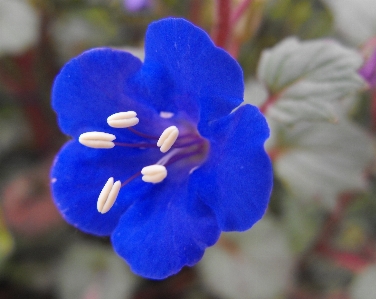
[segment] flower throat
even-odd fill
[[[144,182],[156,184],[161,182],[168,176],[167,168],[169,165],[183,161],[192,165],[189,175],[202,164],[206,157],[209,147],[208,142],[196,132],[189,133],[179,136],[179,129],[175,126],[171,126],[165,129],[160,137],[149,135],[138,131],[132,128],[140,122],[135,111],[128,111],[126,112],[120,112],[112,115],[107,118],[107,122],[110,127],[117,128],[125,128],[129,130],[133,133],[146,140],[145,142],[137,143],[132,143],[114,142],[117,136],[103,132],[88,132],[84,133],[79,136],[79,142],[88,147],[99,149],[110,149],[116,146],[130,147],[143,149],[148,148],[158,148],[163,153],[167,153],[153,165],[146,166],[123,182],[117,181],[115,183],[113,177],[110,177],[104,186],[98,198],[97,205],[98,212],[105,213],[109,211],[115,202],[121,187],[123,187],[139,176],[141,175]],[[173,113],[161,112],[161,117],[166,118],[172,117]]]

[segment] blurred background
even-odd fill
[[[376,123],[376,57],[376,1],[368,0],[120,0],[0,0],[0,298],[125,299],[199,298],[206,299],[279,299],[288,298],[359,299],[376,298],[376,218],[374,147]],[[274,46],[287,37],[295,36],[304,41],[322,38],[333,39],[359,53],[364,59],[363,75],[368,85],[343,99],[335,109],[343,111],[344,126],[328,129],[321,123],[309,125],[311,135],[306,135],[303,127],[283,127],[268,118],[273,134],[268,149],[276,170],[273,194],[267,214],[254,228],[244,233],[225,233],[214,247],[208,249],[202,261],[192,268],[185,268],[178,274],[162,281],[147,280],[132,274],[127,266],[113,251],[109,239],[87,235],[69,226],[61,217],[52,200],[49,185],[49,171],[54,156],[68,138],[59,131],[55,114],[50,105],[52,84],[61,67],[71,58],[90,48],[108,46],[124,49],[142,58],[144,34],[149,22],[169,16],[184,17],[207,31],[217,45],[226,49],[242,65],[246,84],[245,101],[260,106],[268,95],[256,77],[258,63],[263,50]],[[306,137],[304,152],[299,139],[302,134]],[[230,37],[223,34],[226,28],[232,32]]]

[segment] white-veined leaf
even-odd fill
[[[331,106],[332,102],[358,90],[366,84],[357,72],[363,61],[358,53],[341,45],[333,40],[319,40],[302,42],[295,38],[288,38],[273,48],[264,51],[260,61],[257,74],[268,90],[270,95],[279,97],[274,104],[270,105],[267,112],[274,119],[290,124],[300,120],[319,120],[323,119],[333,121],[337,118]]]
[[[360,45],[376,35],[376,1],[372,0],[323,0],[323,1],[333,13],[336,30],[349,41],[356,45]]]
[[[337,124],[327,123],[300,122],[292,126],[274,126],[272,121],[273,143],[272,148],[281,149],[281,153],[275,161],[274,168],[277,174],[293,193],[296,197],[304,201],[311,200],[316,200],[328,208],[334,207],[338,193],[353,190],[360,190],[366,188],[365,170],[372,160],[374,153],[374,143],[371,137],[363,130],[346,119],[342,117]]]
[[[130,298],[139,279],[138,277],[131,273],[124,261],[114,253],[112,249],[87,242],[78,241],[71,246],[62,260],[58,270],[58,290],[59,298],[65,299],[78,298],[92,298],[105,299]]]
[[[375,285],[376,277],[376,264],[375,266],[374,264],[369,266],[355,278],[352,285],[350,289],[351,298],[356,299],[368,299],[375,298],[376,296],[376,283]]]
[[[211,293],[221,298],[238,299],[271,299],[281,295],[287,290],[294,261],[288,243],[287,233],[279,223],[267,216],[260,221],[249,231],[240,233],[224,233],[219,243],[207,250],[202,260],[198,265],[199,270],[205,285],[209,288]]]

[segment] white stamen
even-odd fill
[[[133,111],[128,111],[126,112],[122,112],[116,113],[108,117],[107,120],[108,125],[115,128],[125,128],[129,127],[134,126],[139,123],[139,119],[136,117],[137,113]]]
[[[117,180],[114,184],[114,180],[111,176],[111,178],[109,178],[102,190],[98,198],[97,205],[97,211],[103,214],[109,211],[115,202],[121,187],[121,182]]]
[[[79,137],[79,142],[84,145],[88,147],[95,148],[101,148],[106,149],[113,148],[115,145],[112,141],[116,139],[116,136],[112,134],[101,132],[88,132],[81,134]]]
[[[145,182],[155,183],[159,183],[165,179],[167,175],[167,171],[165,167],[162,165],[149,165],[151,166],[147,166],[142,169],[141,172],[143,174],[142,179]]]
[[[162,111],[160,113],[160,117],[163,118],[168,119],[174,116],[174,113],[170,112]]]
[[[157,143],[157,146],[160,147],[164,142],[172,131],[173,131],[175,127],[173,126],[172,126],[168,127],[168,128],[164,130],[159,139]]]
[[[177,139],[179,134],[179,131],[177,127],[175,126],[171,126],[164,130],[164,131],[161,135],[157,143],[157,146],[160,147],[160,151],[163,153],[166,153],[173,145]]]

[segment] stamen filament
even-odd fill
[[[121,184],[121,187],[123,187],[136,178],[141,175],[141,171],[140,171],[136,173],[129,178]]]
[[[160,159],[156,164],[150,166],[160,166],[164,167],[165,170],[166,168],[166,176],[164,177],[160,174],[154,175],[154,176],[150,182],[154,182],[155,184],[158,180],[162,181],[167,175],[167,171],[166,166],[188,157],[193,156],[200,153],[202,149],[202,145],[198,149],[192,152],[189,152],[185,154],[178,155],[178,153],[185,152],[186,152],[186,149],[176,148],[171,151]],[[148,167],[151,167],[149,166],[142,168],[142,171],[136,173],[129,178],[121,184],[121,187],[123,187],[136,178],[141,175],[143,170]],[[149,181],[144,180],[144,176],[143,178],[144,181],[149,182]]]
[[[172,164],[178,161],[195,155],[200,153],[201,152],[201,148],[195,151],[184,154],[179,156],[179,155],[174,156],[170,159],[163,165],[167,166]]]
[[[139,136],[144,138],[149,139],[158,140],[156,139],[160,138],[152,135],[145,134],[136,130],[132,127],[128,127],[127,129],[129,130],[133,133]]]
[[[172,146],[175,148],[179,148],[188,147],[196,144],[200,144],[204,142],[205,141],[201,139],[197,139],[188,143],[182,144],[176,143]]]
[[[180,149],[174,149],[159,160],[155,165],[162,165],[166,164],[169,160],[169,159],[182,150]],[[138,172],[133,175],[121,184],[121,187],[123,187],[136,178],[141,175],[141,171],[139,172]]]
[[[179,140],[187,138],[191,138],[193,139],[198,137],[198,135],[196,134],[186,134],[184,135],[179,135]]]
[[[129,147],[146,148],[156,148],[158,147],[154,144],[146,143],[126,143],[118,142],[114,142],[115,145],[120,146]]]

